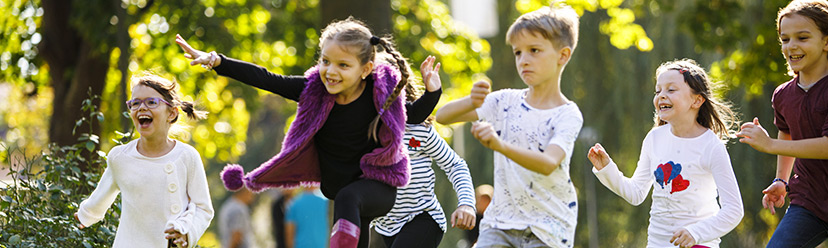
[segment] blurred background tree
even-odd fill
[[[105,121],[93,130],[100,138],[100,149],[107,151],[116,143],[112,139],[133,138],[130,121],[122,116],[130,76],[147,69],[168,78],[174,78],[182,85],[182,93],[211,113],[207,120],[190,124],[177,138],[194,145],[204,157],[215,207],[226,195],[217,174],[226,162],[241,162],[249,171],[279,151],[286,124],[292,120],[295,103],[190,65],[172,39],[178,32],[198,49],[218,52],[263,66],[278,74],[300,74],[316,62],[319,30],[332,20],[352,15],[367,21],[378,34],[392,33],[404,55],[416,66],[428,55],[435,55],[443,65],[444,94],[440,104],[466,95],[472,82],[483,79],[492,81],[495,89],[525,87],[516,73],[511,47],[505,44],[505,31],[518,15],[550,4],[550,0],[479,1],[494,4],[494,13],[483,18],[496,19],[494,33],[483,38],[453,17],[459,9],[448,7],[462,0],[381,0],[359,1],[314,0],[300,1],[272,0],[182,0],[178,1],[124,0],[107,1],[13,0],[0,2],[0,40],[0,121],[0,138],[7,147],[18,147],[32,151],[45,150],[47,143],[74,144],[77,140],[70,130],[82,115],[80,107],[88,88],[102,97],[96,103]],[[728,87],[717,93],[734,103],[747,121],[756,115],[771,134],[775,134],[769,96],[777,85],[787,80],[785,60],[780,54],[775,27],[776,12],[788,1],[712,0],[675,1],[665,0],[571,0],[567,2],[581,14],[580,42],[563,76],[562,90],[583,111],[585,124],[572,157],[571,175],[579,193],[579,221],[576,247],[644,246],[650,201],[634,208],[598,183],[585,156],[587,147],[601,141],[628,176],[633,172],[644,135],[652,127],[654,70],[660,63],[678,58],[694,58]],[[761,191],[773,177],[775,158],[731,140],[728,146],[747,212],[740,226],[723,238],[722,247],[757,247],[767,242],[780,217],[761,210]],[[492,182],[492,153],[468,135],[468,125],[439,126],[439,130],[468,161],[476,185]],[[437,191],[447,213],[453,211],[457,198],[444,176],[438,173]],[[450,228],[441,247],[455,247],[463,232]]]

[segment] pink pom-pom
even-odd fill
[[[244,172],[243,167],[237,164],[227,164],[221,173],[221,177],[226,188],[231,191],[235,191],[240,189],[245,186],[243,180]]]

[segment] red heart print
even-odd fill
[[[687,189],[690,183],[689,180],[684,180],[682,176],[683,175],[678,175],[672,182],[672,188],[670,193],[678,192]]]
[[[420,147],[420,142],[416,140],[416,139],[412,137],[409,141],[409,146],[413,148]]]

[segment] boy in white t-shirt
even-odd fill
[[[504,89],[489,94],[490,85],[486,82],[474,83],[470,96],[450,102],[437,112],[437,121],[443,124],[481,120],[473,125],[471,132],[485,146],[495,151],[495,176],[493,201],[486,211],[480,224],[481,232],[477,243],[478,247],[572,247],[577,219],[577,196],[569,175],[569,164],[575,140],[583,124],[583,118],[577,105],[565,97],[560,90],[560,77],[576,46],[578,33],[578,16],[571,7],[545,7],[523,15],[514,22],[507,33],[507,41],[512,47],[515,57],[517,70],[528,89]]]

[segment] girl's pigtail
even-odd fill
[[[401,77],[394,89],[394,91],[386,100],[375,119],[371,122],[369,132],[369,138],[375,141],[379,141],[377,134],[380,118],[383,113],[399,96],[403,88],[408,85],[409,71],[405,69],[410,67],[409,66],[405,58],[394,48],[393,43],[389,40],[390,38],[385,37],[378,40],[380,40],[379,44],[385,51],[393,57],[396,62],[396,66],[400,69]]]
[[[193,102],[187,101],[183,101],[180,103],[182,111],[186,113],[189,118],[195,120],[206,119],[208,112],[195,109],[195,105]]]

